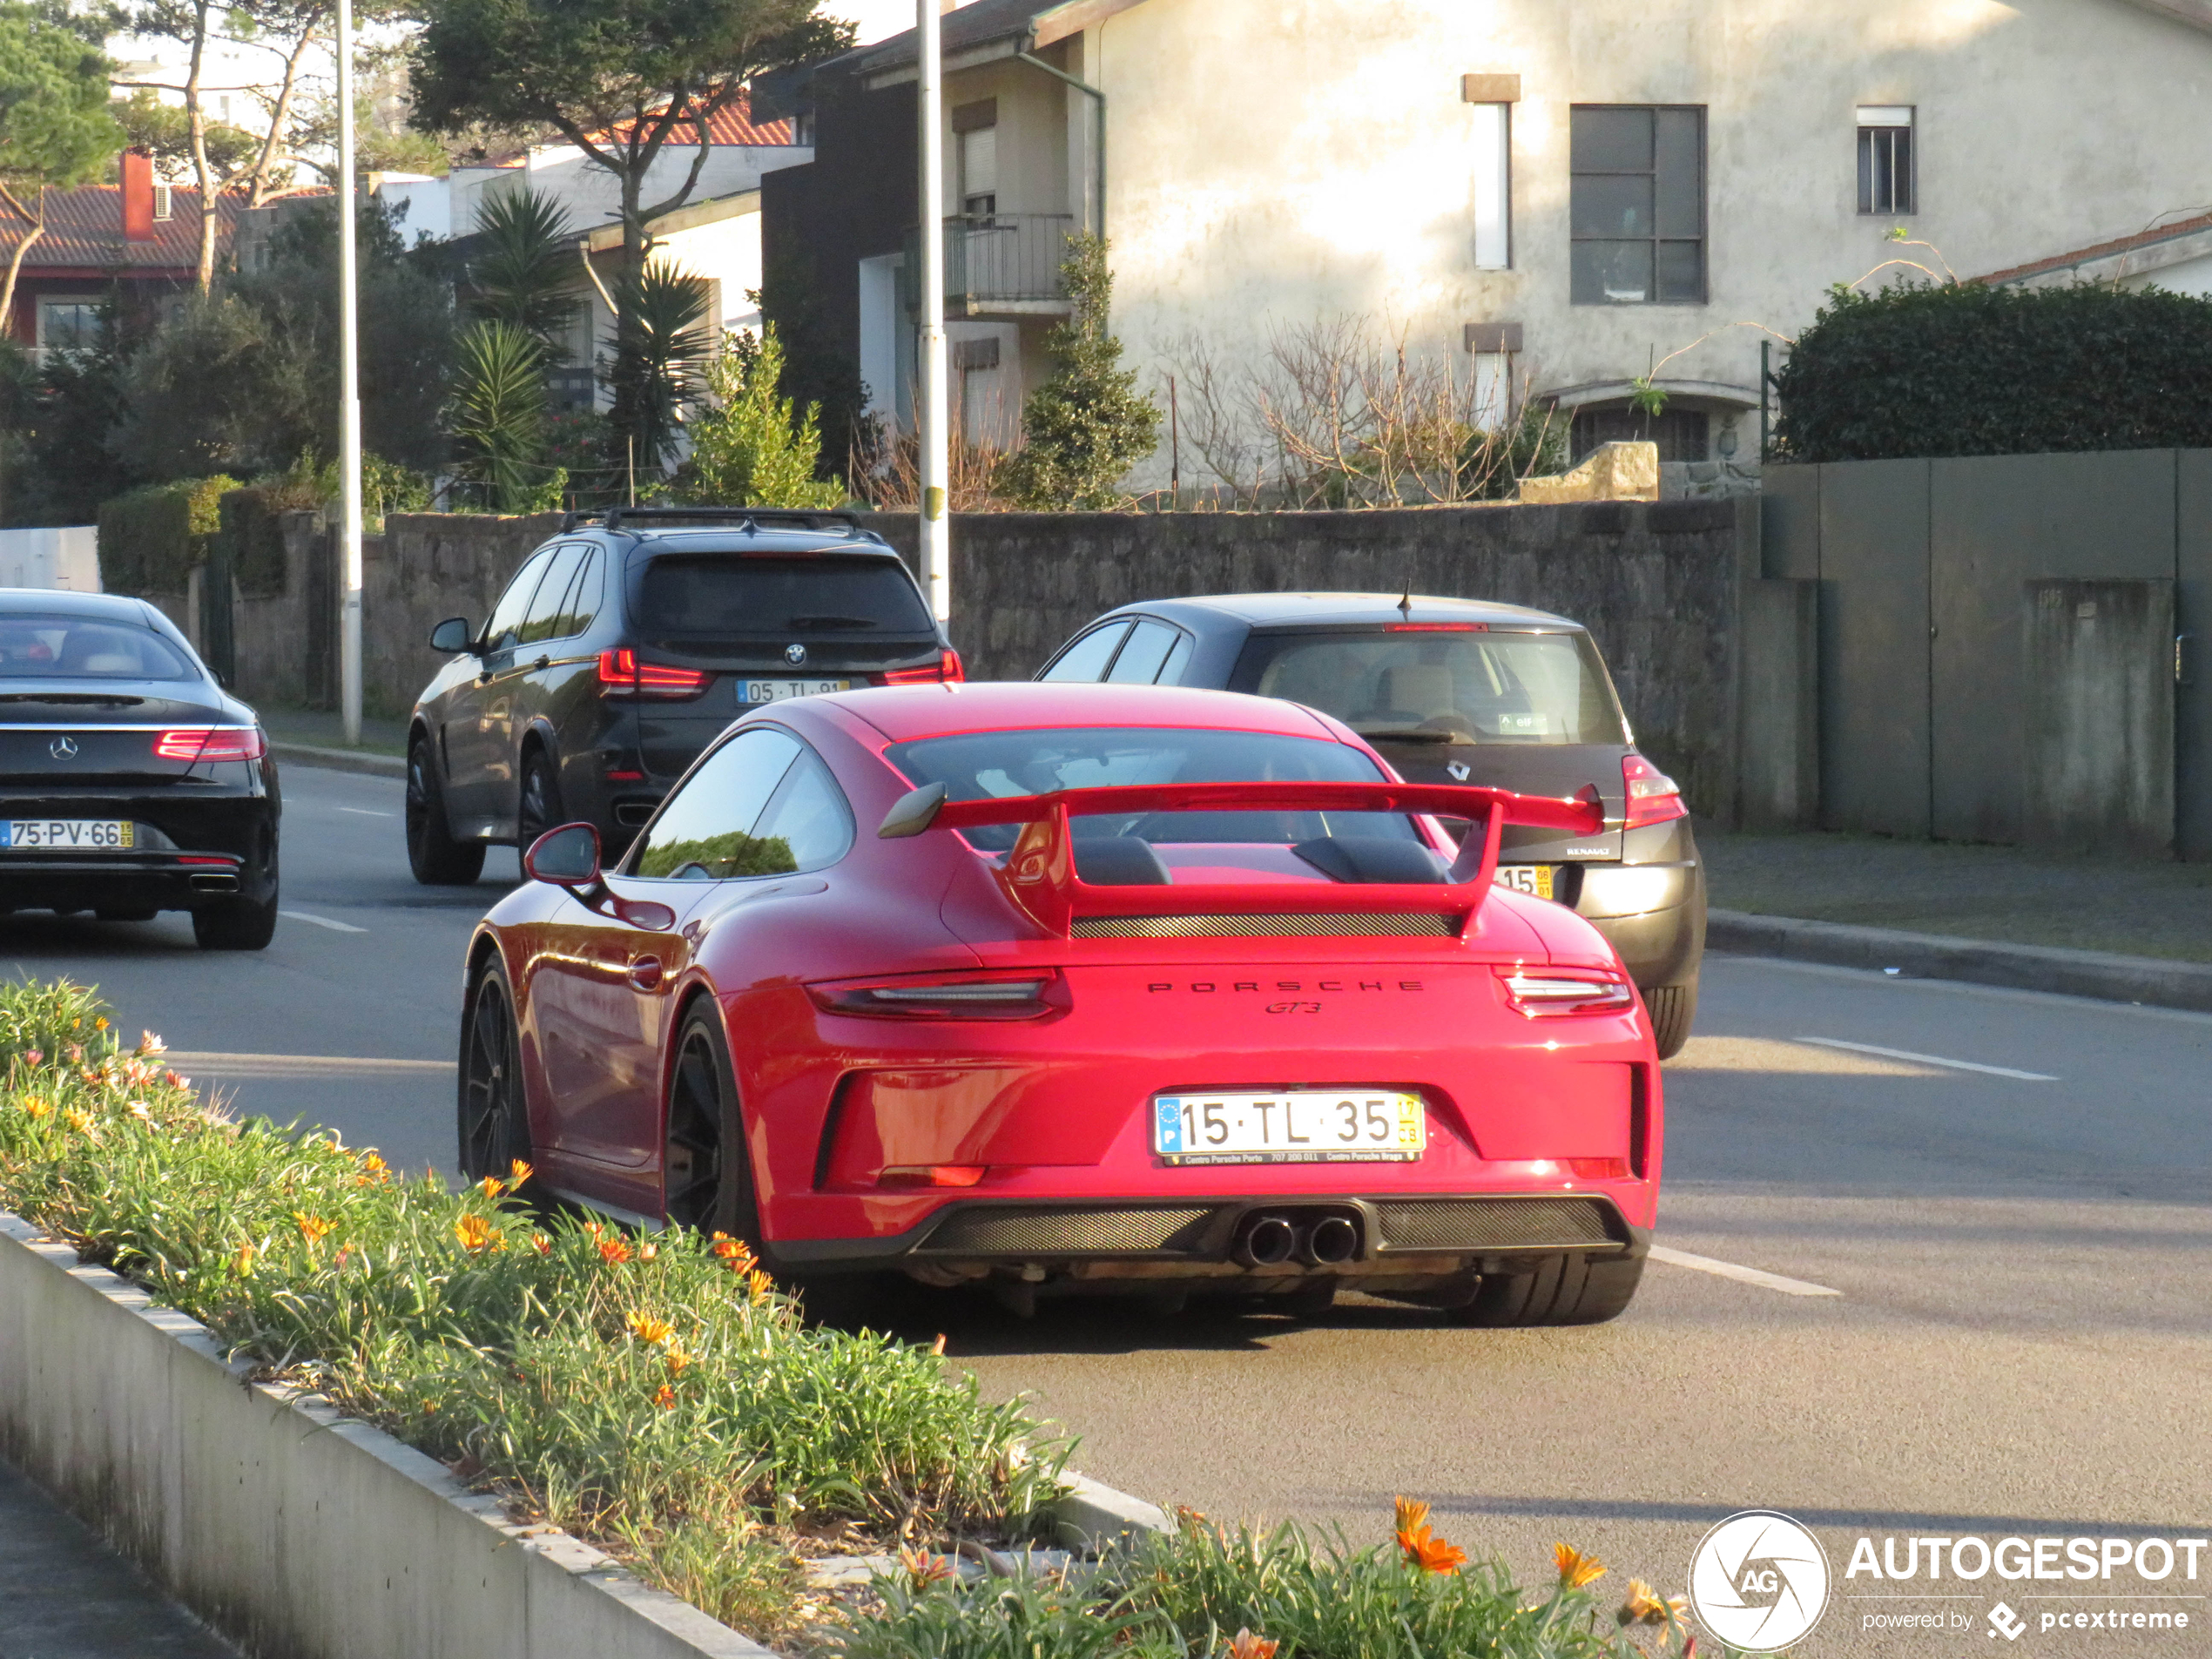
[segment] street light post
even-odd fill
[[[948,503],[948,462],[947,354],[944,320],[943,180],[941,130],[941,62],[939,0],[917,0],[920,179],[920,375],[919,540],[921,574],[935,617],[947,620],[950,609]]]
[[[342,483],[341,663],[341,700],[345,742],[357,745],[361,738],[362,687],[362,518],[358,346],[355,153],[352,54],[353,31],[351,0],[336,0],[336,78],[338,106],[340,339],[341,389],[340,467]]]

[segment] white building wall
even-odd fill
[[[98,565],[97,525],[0,529],[0,587],[98,593],[103,590]]]

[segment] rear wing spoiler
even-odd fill
[[[1048,931],[1066,934],[1075,916],[1292,914],[1429,914],[1457,916],[1462,927],[1491,891],[1503,825],[1509,822],[1589,836],[1603,830],[1603,809],[1593,788],[1569,799],[1530,796],[1485,786],[1372,782],[1233,781],[1074,789],[1029,796],[953,802],[941,783],[914,790],[894,805],[877,831],[882,840],[996,825],[1024,826],[998,877],[1012,901]],[[1271,811],[1410,813],[1467,819],[1477,824],[1442,884],[1341,884],[1217,883],[1159,886],[1097,886],[1082,881],[1076,872],[1070,819],[1081,816],[1187,811]]]

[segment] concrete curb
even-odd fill
[[[493,1498],[470,1492],[435,1460],[313,1397],[248,1381],[249,1366],[224,1360],[212,1333],[114,1274],[78,1264],[74,1251],[0,1211],[0,1453],[93,1525],[180,1600],[251,1654],[321,1659],[773,1659],[765,1649],[671,1595],[650,1588],[598,1551],[564,1534],[511,1523]]]
[[[1874,970],[1894,968],[1906,974],[2212,1013],[2212,966],[2114,954],[1994,942],[1712,909],[1708,915],[1708,949]]]
[[[1061,1476],[1069,1492],[1053,1509],[1059,1539],[1069,1547],[1095,1551],[1131,1534],[1169,1531],[1171,1527],[1166,1513],[1157,1507],[1069,1470]]]
[[[269,745],[270,752],[280,762],[305,767],[340,771],[403,779],[407,773],[404,758],[345,749],[337,749],[272,739]]]

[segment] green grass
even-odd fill
[[[496,1182],[454,1195],[435,1176],[402,1182],[372,1152],[346,1148],[332,1132],[219,1121],[163,1062],[154,1039],[126,1050],[93,991],[69,984],[0,986],[0,1204],[74,1242],[82,1256],[126,1274],[273,1375],[310,1386],[560,1525],[613,1549],[649,1578],[753,1635],[782,1635],[802,1605],[790,1547],[798,1531],[846,1527],[869,1539],[932,1544],[1017,1533],[1055,1492],[1061,1459],[1018,1404],[991,1404],[928,1352],[871,1334],[810,1328],[736,1243],[672,1231],[642,1237],[537,1213]]]

